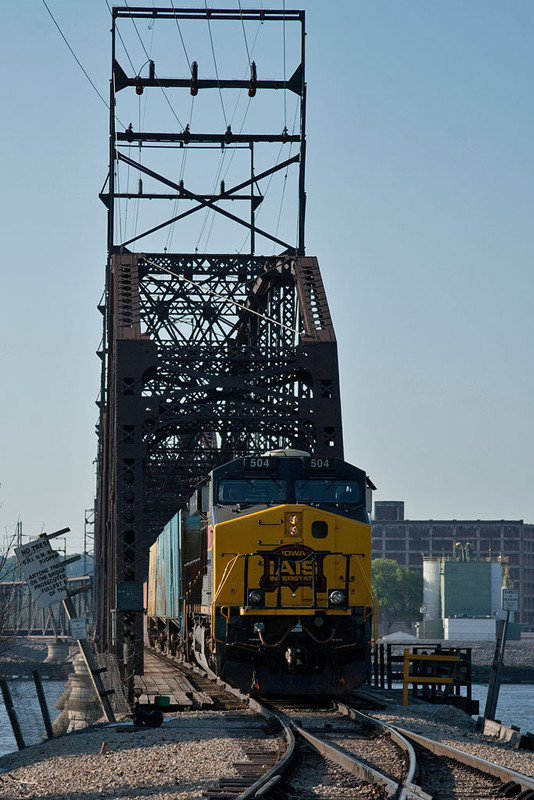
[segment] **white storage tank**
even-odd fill
[[[424,582],[423,595],[423,601],[426,608],[425,617],[428,620],[437,620],[441,618],[441,599],[440,576],[440,567],[441,559],[437,558],[423,557],[423,578]]]

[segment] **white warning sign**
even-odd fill
[[[66,578],[65,569],[59,561],[59,553],[53,550],[48,539],[44,538],[32,541],[14,549],[21,568],[37,607],[44,608],[67,597]]]
[[[71,638],[78,640],[87,639],[87,627],[85,618],[70,618]]]

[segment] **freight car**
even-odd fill
[[[150,644],[199,663],[245,691],[281,694],[351,691],[368,677],[376,604],[371,587],[371,531],[366,499],[373,486],[362,470],[336,458],[315,458],[299,450],[277,450],[255,457],[239,458],[213,470],[192,498],[188,508],[175,515],[150,550],[147,621]]]

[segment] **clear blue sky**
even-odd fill
[[[375,499],[404,499],[408,518],[498,518],[534,520],[534,455],[532,341],[534,166],[533,54],[534,6],[529,0],[344,0],[330,3],[309,1],[293,5],[307,10],[308,154],[307,252],[319,258],[339,342],[346,458],[367,470],[379,488]],[[27,535],[70,525],[69,551],[81,548],[84,510],[92,505],[99,368],[100,314],[95,310],[102,294],[106,253],[106,213],[97,196],[107,175],[109,114],[71,55],[41,0],[1,4],[3,98],[2,153],[2,290],[0,300],[2,390],[0,394],[0,538],[22,518]],[[109,12],[105,1],[46,0],[66,38],[100,92],[107,98],[110,60]],[[272,63],[257,62],[266,73],[280,63],[280,53],[271,52]],[[141,30],[148,48],[152,30]],[[226,0],[211,5],[239,7]],[[198,0],[183,5],[205,6]]]

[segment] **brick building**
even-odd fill
[[[372,557],[394,559],[399,565],[423,571],[423,556],[434,557],[453,556],[455,543],[459,542],[463,545],[470,543],[474,558],[501,557],[508,559],[510,581],[519,591],[519,612],[515,620],[534,629],[534,525],[518,520],[404,520],[404,501],[376,501],[374,505],[374,513],[372,527]]]

